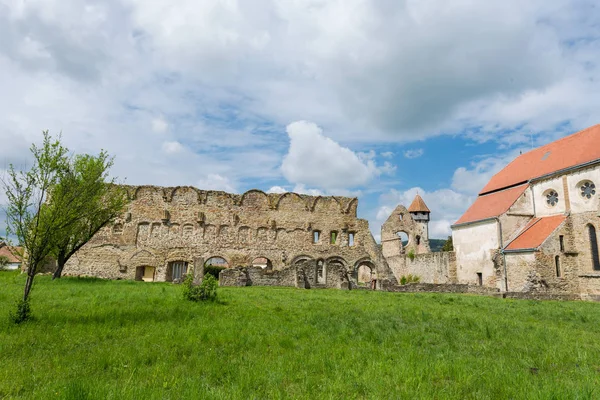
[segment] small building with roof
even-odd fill
[[[17,246],[9,246],[4,243],[0,243],[0,257],[6,258],[8,262],[4,269],[11,270],[15,270],[20,269],[22,263],[22,259],[23,249]]]
[[[503,291],[520,292],[538,290],[580,294],[584,298],[600,297],[600,263],[597,232],[600,227],[600,201],[596,188],[600,181],[600,125],[596,125],[520,155],[494,176],[481,191],[475,201],[452,227],[452,234],[457,266],[457,282],[495,287]]]

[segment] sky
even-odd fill
[[[418,192],[431,209],[430,238],[446,238],[451,226],[469,206],[490,177],[520,153],[600,122],[600,9],[594,0],[513,1],[509,0],[213,0],[0,0],[0,167],[29,165],[29,144],[40,141],[42,129],[59,135],[73,153],[96,153],[103,148],[116,157],[112,173],[127,184],[182,185],[239,193],[255,188],[271,192],[292,192],[359,197],[359,217],[367,219],[377,240],[381,224],[399,203],[408,206]]]

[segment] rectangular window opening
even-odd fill
[[[337,232],[335,231],[331,231],[330,236],[330,244],[335,245],[337,242]]]
[[[555,263],[556,271],[556,275],[559,279],[561,276],[560,259],[559,255],[555,256]]]
[[[354,246],[355,234],[352,232],[349,233],[349,239],[348,237],[349,241],[348,239],[349,246]]]
[[[315,244],[319,242],[320,236],[320,231],[315,231],[317,230],[313,231],[313,244]]]
[[[481,286],[483,285],[483,282],[482,273],[477,273],[477,275],[478,285]]]
[[[562,235],[559,236],[559,241],[560,251],[563,252],[564,252],[564,236]]]

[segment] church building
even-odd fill
[[[457,282],[496,287],[502,291],[519,292],[536,290],[580,294],[583,299],[600,299],[600,265],[598,237],[600,226],[600,202],[596,187],[600,184],[600,125],[596,125],[520,155],[492,178],[481,191],[476,200],[452,227],[453,244],[456,254]]]

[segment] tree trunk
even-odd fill
[[[24,290],[23,301],[27,301],[32,288],[35,272],[30,265],[28,268],[26,284]]]
[[[57,263],[57,268],[54,273],[53,276],[52,280],[59,278],[61,278],[62,272],[64,268],[66,261],[64,254],[60,253],[58,254]]]

